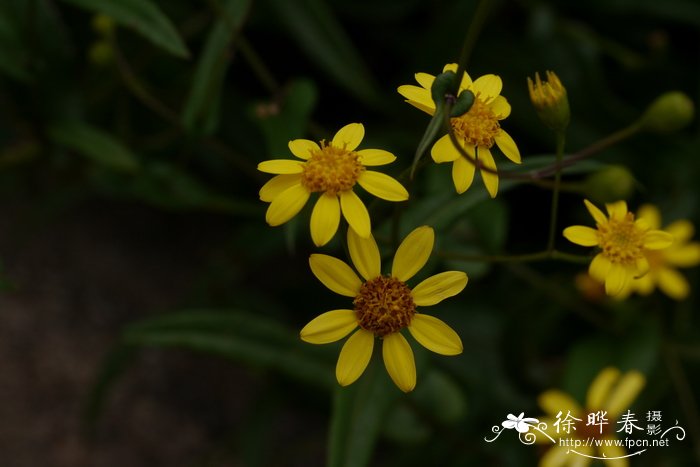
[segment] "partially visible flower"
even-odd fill
[[[288,221],[302,209],[312,193],[320,193],[311,215],[310,226],[312,240],[318,246],[322,246],[333,238],[339,225],[341,211],[350,226],[363,238],[369,238],[371,231],[370,217],[366,207],[353,189],[357,183],[374,196],[390,201],[403,201],[408,199],[408,192],[400,183],[388,175],[367,169],[367,167],[384,165],[395,161],[395,156],[387,151],[379,149],[356,150],[364,136],[364,126],[359,123],[350,123],[336,133],[331,142],[321,141],[320,145],[310,140],[298,139],[289,142],[290,152],[301,160],[278,159],[261,162],[258,166],[258,170],[276,175],[261,188],[259,194],[261,201],[270,202],[266,215],[266,220],[270,226],[278,226]]]
[[[348,230],[348,249],[353,263],[363,280],[344,262],[328,255],[312,254],[309,261],[313,274],[329,289],[341,295],[353,297],[353,309],[342,309],[325,312],[310,322],[300,331],[301,340],[315,344],[323,344],[338,341],[354,331],[342,347],[336,368],[336,377],[340,385],[345,386],[357,380],[365,370],[373,351],[375,337],[382,339],[382,355],[387,370],[394,383],[404,392],[412,391],[416,383],[416,369],[411,347],[400,331],[406,327],[416,341],[431,351],[444,355],[458,355],[463,349],[461,338],[446,324],[437,318],[418,312],[417,307],[434,305],[461,292],[467,284],[467,275],[460,271],[448,271],[427,278],[411,289],[406,283],[425,265],[431,253],[434,242],[434,230],[427,226],[422,226],[410,233],[399,246],[395,254],[390,275],[382,275],[379,250],[373,237],[361,238],[353,229]]]
[[[527,80],[530,98],[532,103],[536,110],[539,117],[546,126],[555,131],[562,131],[566,129],[570,120],[570,111],[566,88],[564,87],[556,74],[550,71],[546,71],[546,80],[542,81],[538,73],[535,74],[535,83],[528,76]]]
[[[510,105],[504,97],[500,95],[502,84],[501,77],[491,74],[485,75],[473,81],[465,71],[460,84],[458,94],[465,90],[471,91],[475,97],[472,107],[465,114],[450,119],[451,127],[460,145],[472,158],[478,160],[486,169],[497,170],[491,149],[495,143],[507,158],[516,163],[521,163],[521,157],[518,149],[511,136],[502,129],[499,122],[509,116],[511,111]],[[431,155],[436,163],[453,162],[452,177],[456,191],[461,194],[471,186],[475,172],[475,165],[464,157],[453,144],[448,135],[444,135],[432,146]],[[431,115],[435,114],[436,108],[431,96],[431,85],[436,77],[426,73],[416,73],[415,79],[421,86],[403,85],[398,88],[398,92],[406,98],[406,102]],[[498,190],[498,174],[482,169],[481,176],[491,197],[495,197]],[[457,64],[447,64],[442,71],[456,72]]]
[[[649,224],[643,219],[635,219],[633,213],[628,212],[626,201],[619,201],[606,205],[608,216],[587,200],[583,201],[596,223],[596,229],[585,226],[570,226],[564,230],[563,235],[571,242],[584,246],[598,246],[601,250],[593,259],[589,268],[590,275],[598,281],[605,284],[606,294],[613,296],[620,294],[633,279],[641,277],[649,271],[650,265],[645,253],[650,250],[658,250],[669,247],[673,241],[673,237],[668,233],[650,228]]]
[[[582,272],[577,274],[574,278],[575,287],[584,298],[589,301],[595,303],[600,302],[606,298],[605,289],[603,284],[594,279],[586,272]]]
[[[607,367],[600,372],[589,386],[586,396],[585,408],[581,406],[572,396],[559,390],[549,390],[541,394],[538,400],[540,407],[547,413],[547,417],[540,417],[541,422],[547,423],[547,434],[556,439],[563,438],[581,440],[581,446],[576,448],[578,455],[571,452],[571,448],[559,443],[547,451],[538,463],[542,467],[564,466],[579,467],[589,466],[591,460],[588,456],[604,457],[605,464],[612,467],[626,467],[628,463],[624,447],[615,443],[616,420],[630,407],[645,385],[645,377],[639,371],[629,371],[623,374],[617,368]],[[604,417],[590,420],[588,415],[599,413]],[[569,415],[570,425],[562,421]],[[591,439],[603,441],[599,443],[591,443]],[[595,449],[592,444],[598,445]]]
[[[534,422],[538,424],[539,420],[535,418],[524,418],[524,412],[521,412],[517,417],[512,414],[507,414],[507,420],[502,422],[502,426],[507,429],[515,429],[520,433],[527,433]]]
[[[689,295],[690,287],[685,277],[676,270],[676,268],[685,268],[700,265],[700,243],[690,241],[694,233],[694,226],[690,221],[683,219],[674,222],[662,229],[673,236],[675,242],[669,247],[662,250],[650,250],[644,253],[650,265],[649,272],[640,278],[630,281],[628,286],[620,293],[623,297],[635,292],[644,295],[649,295],[657,286],[663,293],[676,300],[683,300]],[[659,211],[654,205],[643,205],[638,210],[637,217],[644,220],[653,229],[661,229],[661,216]]]

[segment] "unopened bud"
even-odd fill
[[[609,165],[593,173],[586,178],[583,183],[584,193],[587,197],[601,203],[608,203],[623,199],[628,199],[632,194],[634,190],[635,180],[633,176],[626,167],[619,165]]]
[[[643,129],[651,132],[665,134],[677,131],[688,125],[692,120],[694,116],[694,106],[693,102],[685,93],[678,91],[671,91],[661,95],[650,104],[641,119],[641,124]]]
[[[88,58],[91,63],[98,66],[105,66],[111,64],[114,58],[114,51],[112,47],[112,44],[104,40],[93,42],[88,51]]]
[[[104,37],[110,37],[114,34],[115,26],[114,20],[110,17],[106,15],[102,14],[98,14],[92,17],[92,27],[95,32]]]
[[[562,84],[556,74],[547,70],[546,75],[547,80],[543,82],[540,78],[539,73],[535,73],[535,83],[528,77],[528,87],[531,101],[541,121],[553,131],[564,131],[568,126],[570,119],[570,111],[566,88]]]

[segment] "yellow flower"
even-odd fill
[[[564,438],[588,441],[588,445],[583,445],[575,449],[580,455],[570,452],[572,446],[558,444],[546,452],[540,461],[540,467],[584,467],[590,464],[590,458],[584,456],[606,457],[605,464],[612,467],[626,467],[628,463],[624,447],[616,446],[614,442],[605,443],[605,440],[614,440],[618,419],[631,405],[645,385],[645,377],[639,371],[630,371],[623,374],[616,368],[609,367],[602,370],[596,377],[587,390],[585,409],[570,395],[559,390],[549,390],[540,395],[538,402],[541,408],[547,413],[548,417],[540,417],[541,421],[547,424],[547,433],[555,439]],[[589,424],[588,415],[600,411],[606,412],[604,416],[608,423]],[[570,412],[572,425],[568,426],[568,432],[563,421]],[[600,440],[600,446],[590,446],[596,443],[589,440]],[[538,442],[547,441],[542,437],[537,437]],[[560,425],[555,425],[558,417]]]
[[[678,220],[662,229],[675,237],[672,245],[666,249],[645,251],[645,255],[650,265],[649,272],[643,276],[630,282],[620,295],[625,297],[634,291],[644,296],[650,294],[656,286],[667,295],[676,300],[682,300],[688,296],[690,288],[687,280],[675,269],[700,265],[700,242],[689,242],[694,233],[694,226],[689,220]],[[659,210],[653,205],[644,205],[637,211],[637,217],[646,221],[652,229],[661,229],[661,218]]]
[[[467,275],[460,271],[448,271],[426,278],[412,289],[406,284],[427,262],[434,244],[434,230],[427,225],[416,229],[406,237],[396,251],[390,275],[382,275],[379,249],[373,237],[362,238],[352,229],[348,230],[348,249],[353,263],[364,283],[345,262],[327,255],[312,254],[309,261],[313,274],[329,289],[341,295],[353,297],[353,309],[340,309],[326,312],[309,322],[300,332],[301,339],[312,344],[323,344],[338,341],[359,327],[343,345],[336,367],[336,377],[340,385],[345,386],[355,382],[364,371],[372,355],[375,337],[382,339],[382,355],[387,370],[394,383],[404,392],[412,391],[416,383],[416,369],[411,347],[400,331],[406,327],[416,341],[431,351],[444,355],[458,355],[464,349],[457,333],[441,320],[417,311],[417,307],[434,305],[461,292],[467,284]]]
[[[630,281],[647,273],[651,268],[645,252],[667,248],[673,241],[673,237],[668,233],[658,230],[651,229],[647,221],[640,219],[635,220],[633,213],[629,212],[625,201],[620,201],[606,205],[608,216],[587,200],[583,201],[596,223],[596,229],[585,226],[573,226],[565,228],[563,235],[571,242],[584,246],[599,246],[602,250],[593,259],[589,268],[589,274],[598,281],[605,284],[606,294],[613,296],[618,295],[628,286]]]
[[[561,131],[565,130],[569,123],[570,117],[570,112],[566,89],[562,84],[557,75],[547,70],[546,75],[547,80],[543,82],[540,78],[539,73],[535,73],[535,83],[528,76],[527,81],[531,101],[536,110],[539,117],[550,129],[557,131]]]
[[[312,193],[317,192],[319,196],[311,215],[310,226],[312,240],[318,246],[324,245],[333,238],[338,228],[341,212],[351,227],[363,238],[369,238],[371,231],[370,217],[365,205],[353,190],[357,183],[374,196],[390,201],[403,201],[408,199],[408,192],[398,181],[383,173],[365,169],[371,166],[381,166],[392,162],[397,158],[388,151],[377,149],[356,150],[364,136],[364,126],[359,123],[351,123],[340,129],[330,142],[322,141],[318,144],[305,138],[289,141],[290,152],[301,160],[279,159],[260,162],[258,170],[276,175],[261,188],[259,194],[261,201],[270,202],[266,215],[267,224],[277,226],[288,221],[302,209]]]
[[[508,117],[511,111],[511,107],[505,98],[501,96],[502,82],[499,76],[491,74],[482,76],[473,81],[465,71],[458,91],[470,90],[476,97],[470,110],[462,116],[451,118],[450,122],[453,131],[462,148],[473,158],[479,161],[484,167],[495,170],[496,166],[491,151],[494,142],[507,158],[516,163],[521,163],[521,157],[515,142],[500,126],[499,121]],[[436,163],[453,162],[452,177],[456,191],[461,194],[471,186],[475,172],[475,166],[457,151],[448,135],[444,135],[432,146],[431,155]],[[435,113],[436,108],[431,96],[430,89],[435,77],[426,73],[417,73],[415,77],[420,86],[403,85],[398,88],[398,92],[406,98],[406,102],[431,115]],[[482,169],[481,176],[491,197],[495,197],[498,190],[498,175]],[[457,64],[447,64],[442,71],[456,72]]]

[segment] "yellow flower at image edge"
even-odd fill
[[[458,355],[463,349],[461,339],[448,325],[435,317],[418,312],[417,307],[434,305],[461,292],[467,284],[467,275],[460,271],[448,271],[427,278],[411,289],[406,283],[426,264],[435,242],[433,228],[424,226],[416,229],[408,235],[397,249],[392,266],[391,275],[382,275],[379,249],[373,237],[362,238],[350,228],[348,232],[348,248],[353,263],[363,280],[344,262],[328,255],[312,254],[309,261],[313,274],[329,289],[341,295],[353,297],[353,309],[339,309],[326,312],[309,322],[300,332],[302,340],[316,345],[338,341],[354,331],[342,347],[336,367],[336,378],[341,386],[349,385],[359,378],[369,363],[376,337],[381,338],[383,360],[391,379],[404,393],[413,390],[416,383],[416,369],[411,347],[400,331],[406,327],[416,341],[431,351],[444,355]]]
[[[549,390],[540,395],[538,402],[541,408],[547,413],[547,417],[539,417],[540,421],[547,424],[547,434],[555,438],[573,438],[584,441],[592,439],[607,440],[615,439],[618,418],[630,407],[645,384],[645,377],[639,371],[630,371],[623,374],[616,368],[608,367],[599,373],[588,388],[585,407],[583,407],[570,395],[559,390]],[[587,456],[606,457],[605,464],[614,467],[626,467],[628,463],[624,446],[617,446],[614,442],[608,443],[601,442],[599,447],[585,445],[575,448],[580,455],[570,452],[572,447],[558,444],[546,452],[539,463],[539,467],[559,467],[567,465],[581,467],[589,465],[591,461]],[[604,411],[607,424],[589,424],[588,415]],[[564,421],[570,413],[570,424],[568,431],[564,427],[568,422]],[[537,442],[549,442],[545,437],[538,437]],[[559,425],[555,425],[559,419]]]
[[[491,150],[495,143],[506,157],[517,164],[521,163],[521,157],[518,149],[511,136],[502,129],[499,122],[510,115],[511,106],[501,94],[502,82],[499,76],[491,74],[482,76],[473,81],[465,71],[458,91],[469,90],[474,94],[475,100],[469,111],[462,116],[450,118],[451,127],[462,148],[472,157],[489,169],[496,170],[496,165]],[[452,162],[452,178],[457,193],[463,193],[471,186],[475,173],[475,165],[465,158],[452,143],[448,135],[444,135],[432,146],[431,155],[434,161],[438,163]],[[436,111],[435,104],[432,99],[430,90],[435,77],[426,73],[416,73],[415,77],[420,86],[403,85],[398,88],[398,92],[406,98],[406,102],[431,115]],[[480,174],[491,197],[495,197],[498,191],[498,175],[482,169]],[[447,64],[442,71],[456,72],[457,64]]]
[[[658,250],[670,247],[674,238],[668,233],[658,230],[651,229],[648,223],[642,219],[635,220],[634,214],[628,211],[626,202],[620,201],[606,205],[608,216],[587,200],[583,201],[596,223],[596,229],[585,226],[571,226],[566,228],[562,234],[570,241],[581,246],[598,246],[602,250],[594,258],[589,267],[589,275],[605,285],[606,294],[614,296],[620,294],[629,286],[631,281],[649,272],[650,266],[646,253],[651,250]]]
[[[324,245],[333,238],[338,228],[341,212],[351,227],[363,238],[369,237],[371,232],[370,218],[366,206],[353,190],[357,183],[374,196],[390,201],[403,201],[408,199],[408,192],[399,182],[384,173],[365,169],[371,166],[379,166],[391,163],[397,158],[390,152],[378,149],[356,150],[364,137],[364,126],[357,122],[342,127],[329,142],[321,141],[320,145],[313,141],[302,139],[290,140],[289,148],[293,155],[302,160],[278,159],[261,162],[258,166],[258,170],[276,175],[261,188],[259,194],[261,200],[270,204],[266,213],[266,222],[272,226],[278,226],[288,221],[302,209],[312,193],[320,193],[311,215],[310,228],[313,242],[318,246]]]

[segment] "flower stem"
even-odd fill
[[[466,32],[459,59],[456,74],[457,78],[456,83],[455,95],[456,97],[461,77],[466,69],[470,57],[476,43],[477,38],[485,22],[491,1],[489,0],[480,0],[475,10],[469,27]]]
[[[590,257],[566,253],[555,250],[546,250],[542,251],[515,255],[471,255],[448,251],[437,251],[437,256],[444,258],[465,261],[499,263],[518,263],[544,261],[550,259],[579,264],[585,264],[590,262]]]
[[[561,181],[561,174],[562,170],[561,165],[565,144],[565,135],[564,131],[556,131],[556,157],[555,161],[558,166],[554,176],[554,185],[552,191],[551,211],[549,232],[547,246],[547,251],[553,252],[555,243],[557,219],[558,215],[559,196]]]

